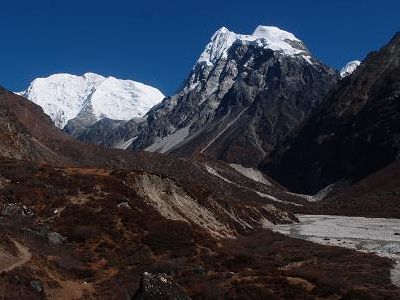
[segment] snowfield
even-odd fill
[[[376,218],[353,217],[320,215],[296,215],[301,223],[284,225],[273,225],[272,230],[292,237],[306,240],[324,245],[337,246],[368,253],[374,253],[380,256],[391,258],[396,262],[391,271],[391,277],[393,284],[400,287],[400,219]]]
[[[50,116],[57,127],[62,128],[66,125],[68,121],[78,116],[86,110],[89,110],[98,121],[105,117],[116,120],[129,120],[135,117],[143,117],[151,108],[162,100],[164,96],[158,89],[141,83],[129,80],[122,80],[112,77],[105,77],[92,73],[87,73],[81,76],[77,76],[69,74],[55,74],[45,78],[37,78],[30,85],[27,90],[17,93],[42,107],[45,113]]]
[[[308,53],[307,49],[300,40],[291,33],[272,26],[267,26],[259,25],[252,34],[248,35],[244,34],[238,34],[229,30],[225,27],[220,28],[212,37],[211,40],[200,57],[197,63],[204,63],[208,65],[213,65],[220,59],[226,59],[228,56],[228,52],[230,47],[237,42],[244,43],[254,43],[261,47],[282,53],[282,54],[292,56],[300,54]],[[306,59],[311,65],[312,61]]]

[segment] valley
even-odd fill
[[[118,30],[110,31],[114,24],[108,20],[115,10],[107,7],[107,30],[96,30],[103,24],[91,14],[104,6],[99,4],[84,15],[92,22],[69,35],[86,32],[82,43],[97,48],[89,53],[81,43],[78,48],[80,65],[67,56],[59,60],[40,77],[32,80],[16,93],[0,86],[0,299],[36,299],[177,300],[202,299],[302,299],[329,300],[400,299],[400,33],[396,33],[380,48],[357,60],[349,50],[343,68],[325,63],[320,49],[314,54],[305,42],[310,37],[298,30],[295,34],[274,26],[259,25],[239,33],[219,24],[202,43],[201,50],[188,60],[192,65],[179,88],[165,96],[158,88],[136,81],[81,70],[87,64],[100,72],[119,69],[121,77],[140,74],[126,70],[137,66],[146,82],[162,76],[175,77],[181,60],[180,51],[198,49],[198,45],[186,48],[188,37],[197,39],[202,30],[180,36],[186,43],[175,42],[177,35],[154,27],[144,36],[139,33],[116,38],[128,23]],[[329,54],[336,42],[325,34],[319,42]],[[132,18],[136,22],[156,22],[158,17],[146,12],[143,16]],[[126,45],[133,45],[129,53],[135,64],[123,60]],[[73,73],[53,72],[60,63]],[[54,52],[44,56],[49,60],[61,50],[54,43]],[[110,37],[90,45],[97,35]],[[59,37],[51,34],[36,45]],[[138,61],[136,55],[143,48],[147,50]],[[165,56],[173,48],[178,56]],[[159,73],[150,69],[157,61]],[[27,63],[27,73],[37,75]],[[164,70],[172,61],[175,67]],[[166,8],[162,16],[172,13]],[[311,38],[309,43],[314,48],[316,44]],[[77,25],[68,19],[69,26]]]

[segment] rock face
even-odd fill
[[[132,299],[137,300],[156,300],[160,299],[171,300],[189,300],[191,299],[184,290],[181,286],[174,282],[173,278],[165,274],[160,273],[156,274],[145,272],[143,275],[141,284],[139,289]]]
[[[111,147],[119,149],[125,149],[129,147],[133,141],[134,137],[131,139],[132,133],[137,132],[139,124],[144,120],[141,118],[134,118],[129,121],[117,120],[113,120],[108,118],[104,118],[85,130],[80,133],[77,137],[80,140],[90,143],[95,144],[99,144],[103,145],[107,147]]]
[[[127,132],[131,131],[131,135],[125,135],[123,142],[132,141],[129,149],[166,153],[172,153],[185,156],[201,154],[254,168],[274,149],[275,145],[296,130],[321,103],[338,78],[337,72],[314,59],[303,43],[292,34],[274,27],[259,26],[251,35],[243,35],[234,33],[225,28],[221,28],[214,34],[182,88],[176,95],[166,98],[146,115],[147,119],[137,125],[136,121],[129,121],[119,126],[118,131]]]
[[[351,77],[346,77],[342,80],[321,111],[315,114],[304,129],[291,145],[280,160],[274,162],[266,161],[263,170],[268,170],[273,177],[292,190],[303,192],[315,192],[323,187],[341,179],[358,180],[400,158],[400,34],[396,34],[390,43],[377,52],[371,52]]]
[[[87,73],[82,76],[78,76],[67,74],[57,74],[44,78],[39,78],[34,80],[26,91],[18,93],[23,96],[42,107],[45,113],[49,115],[57,127],[62,128],[67,125],[66,130],[69,133],[76,136],[83,130],[105,117],[117,120],[128,120],[135,117],[142,117],[153,106],[162,100],[164,96],[159,90],[141,83],[128,80],[122,80],[111,77],[106,77],[91,73]]]

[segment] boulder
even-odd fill
[[[158,273],[154,274],[146,272],[142,275],[142,280],[139,289],[132,298],[138,300],[154,300],[158,299],[173,300],[186,300],[191,299],[183,288],[173,280],[173,278],[163,273]]]

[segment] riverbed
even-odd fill
[[[302,239],[325,245],[338,246],[363,252],[374,253],[380,256],[391,258],[396,262],[391,271],[391,277],[393,284],[400,287],[400,219],[354,217],[325,215],[296,215],[301,223],[282,225],[274,225],[272,229],[277,232],[296,238]]]

